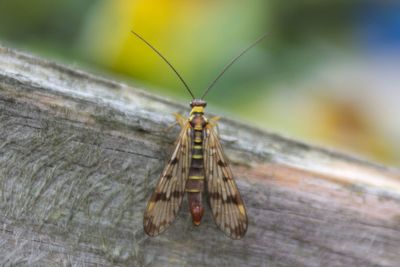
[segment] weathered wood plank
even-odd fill
[[[248,233],[244,239],[237,241],[230,240],[217,229],[208,209],[201,227],[193,227],[185,205],[176,221],[166,233],[156,238],[147,238],[142,229],[143,209],[171,149],[178,130],[165,131],[173,121],[172,112],[186,113],[188,108],[119,83],[96,77],[0,46],[0,223],[0,265],[72,266],[398,266],[400,261],[400,170],[388,168],[284,138],[235,121],[221,120],[220,130],[224,145],[234,164],[234,173],[248,210],[250,222]]]

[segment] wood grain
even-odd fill
[[[173,122],[172,112],[187,114],[189,107],[144,92],[121,83],[98,77],[0,46],[0,266],[266,266],[400,266],[400,171],[331,151],[311,146],[231,120],[222,119],[220,125],[221,136],[226,152],[233,163],[233,171],[247,209],[250,222],[248,232],[244,239],[237,241],[228,239],[215,225],[208,208],[200,228],[192,226],[187,204],[183,206],[177,219],[163,235],[153,238],[146,236],[142,228],[143,210],[171,149],[179,129],[166,130]]]

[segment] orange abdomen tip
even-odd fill
[[[190,210],[191,212],[193,223],[193,224],[197,226],[200,225],[202,217],[204,212],[204,208],[198,204],[197,203],[192,205]]]

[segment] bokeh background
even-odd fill
[[[68,65],[111,77],[186,103],[191,99],[178,80],[161,60],[129,32],[133,29],[141,34],[161,51],[183,75],[197,96],[201,93],[229,60],[245,47],[264,33],[268,33],[268,38],[239,60],[216,85],[207,97],[209,111],[238,119],[275,132],[311,143],[329,147],[393,166],[400,166],[400,1],[360,1],[342,0],[328,1],[306,0],[291,1],[267,0],[189,0],[38,0],[34,1],[18,0],[1,0],[0,5],[0,44],[27,51]]]

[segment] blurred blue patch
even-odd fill
[[[360,6],[362,8],[357,11],[358,28],[357,30],[361,37],[362,45],[372,52],[383,52],[387,50],[400,49],[400,1],[379,1],[375,2],[368,2]]]

